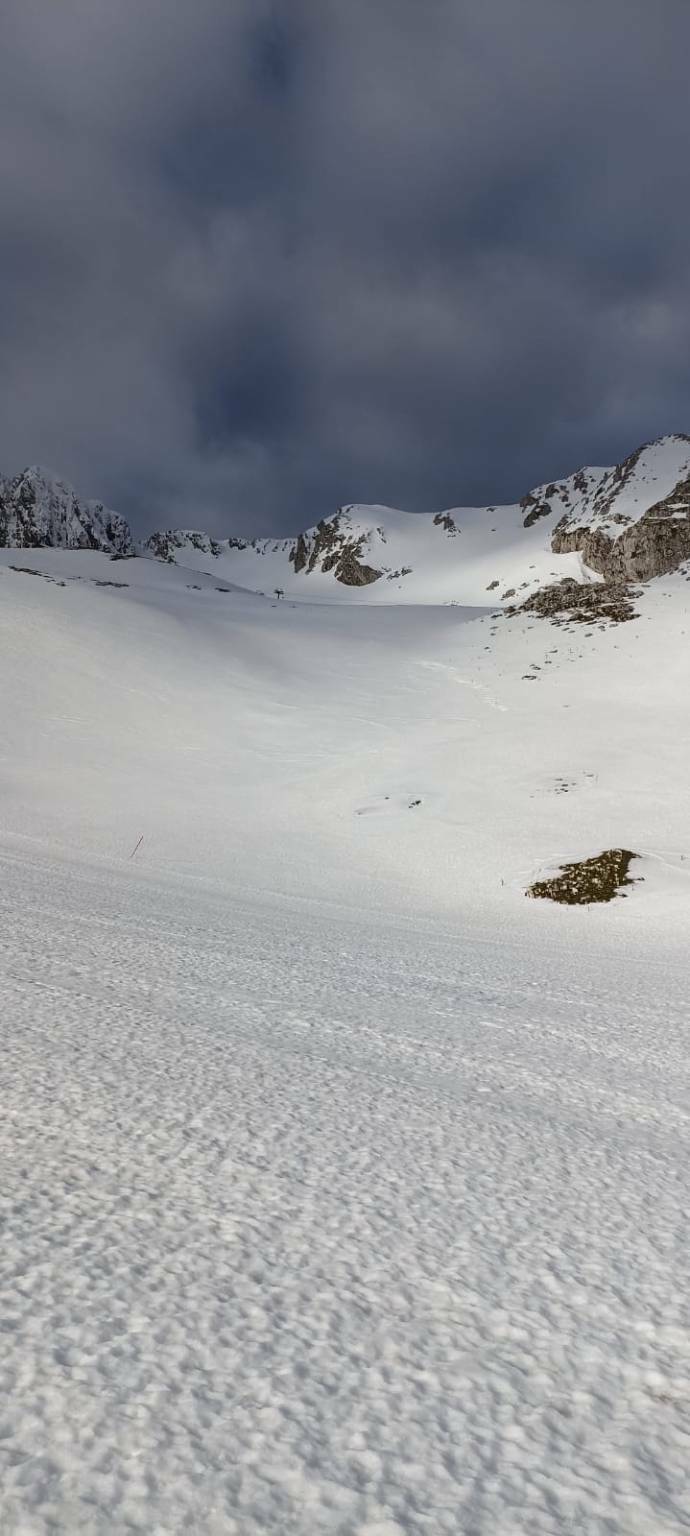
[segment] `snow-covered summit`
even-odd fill
[[[566,497],[564,509],[569,527],[582,526],[595,527],[615,538],[622,526],[641,520],[653,509],[677,498],[684,510],[690,505],[690,494],[687,483],[690,476],[690,435],[672,434],[643,445],[614,468],[598,472],[601,477],[590,493],[570,503]]]
[[[120,554],[134,553],[133,541],[127,521],[119,514],[109,510],[99,500],[81,500],[66,482],[40,466],[31,466],[12,478],[0,477],[0,546],[22,548],[50,547],[68,549],[89,549]]]
[[[648,443],[603,475],[591,498],[582,498],[579,503],[567,507],[553,534],[552,547],[558,554],[577,552],[589,567],[607,578],[644,581],[674,570],[690,556],[690,436],[676,433]]]

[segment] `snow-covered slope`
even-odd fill
[[[293,540],[214,540],[200,531],[180,530],[154,534],[145,547],[156,556],[194,569],[215,570],[239,584],[268,593],[275,589],[307,599],[372,603],[455,603],[511,602],[527,596],[546,583],[563,578],[645,580],[674,569],[690,555],[690,438],[676,434],[648,444],[613,469],[585,467],[561,481],[541,485],[513,505],[451,509],[442,513],[413,515],[383,506],[348,505]]]
[[[562,920],[524,912],[526,881],[560,856],[582,857],[604,846],[630,847],[652,858],[645,885],[598,923],[647,922],[658,905],[659,858],[670,859],[669,905],[687,898],[687,748],[690,702],[687,686],[688,584],[681,572],[652,583],[634,605],[638,619],[600,628],[601,619],[559,628],[528,611],[494,619],[487,610],[421,605],[359,608],[263,599],[206,574],[143,558],[116,563],[100,553],[1,552],[0,615],[3,674],[2,826],[12,834],[54,840],[110,857],[124,855],[143,833],[151,866],[228,874],[245,888],[255,885],[351,903],[443,911],[500,911],[523,924]]]
[[[440,514],[413,514],[383,506],[349,505],[294,539],[213,540],[201,532],[183,530],[155,535],[147,543],[147,552],[191,569],[215,571],[240,585],[270,595],[276,590],[310,601],[380,604],[451,603],[474,606],[513,598],[516,592],[525,596],[546,582],[563,577],[589,579],[578,554],[553,554],[549,538],[562,510],[558,501],[541,521],[529,520],[529,510],[519,504],[486,508],[456,508]]]
[[[92,549],[121,554],[132,553],[134,548],[128,524],[118,513],[107,510],[100,501],[80,500],[70,486],[44,469],[33,467],[10,479],[0,477],[0,547],[28,548],[49,547],[69,549]]]
[[[168,530],[152,534],[142,549],[156,558],[220,576],[224,580],[269,595],[275,591],[314,601],[374,603],[509,603],[528,596],[545,584],[562,578],[644,580],[677,568],[690,554],[690,437],[676,434],[644,446],[615,468],[583,468],[561,481],[541,485],[513,505],[451,509],[433,514],[412,514],[382,506],[348,505],[291,539],[215,539],[198,530]],[[98,502],[80,500],[71,487],[42,469],[32,468],[11,479],[0,479],[0,547],[90,549],[129,555],[134,548],[127,521]]]
[[[607,471],[594,483],[590,482],[586,494],[577,476],[580,495],[573,497],[567,481],[556,487],[557,496],[564,506],[564,520],[567,528],[587,527],[605,532],[612,538],[617,537],[623,527],[644,518],[651,509],[670,502],[670,510],[680,514],[690,506],[690,494],[687,483],[690,476],[690,435],[674,434],[644,445],[616,467]],[[544,487],[542,496],[547,500],[554,487]]]
[[[354,608],[263,599],[214,576],[153,560],[46,549],[0,552],[0,1166],[2,1363],[0,1526],[7,1536],[124,1536],[133,1531],[216,1536],[562,1536],[671,1536],[685,1528],[688,1486],[687,1180],[690,1167],[687,936],[690,915],[688,585],[682,572],[649,584],[630,623],[555,627],[526,611],[510,616],[441,605]],[[629,898],[590,911],[525,900],[527,881],[562,861],[616,845],[638,852]]]
[[[154,560],[42,549],[0,551],[0,1102],[1,1528],[4,1536],[189,1536],[562,1536],[676,1536],[688,1512],[689,1070],[686,956],[690,898],[688,582],[682,571],[648,584],[629,623],[554,626],[529,611],[506,615],[421,601],[369,608],[264,599],[212,574]],[[561,861],[618,845],[638,853],[628,898],[591,911],[525,900],[525,884]]]

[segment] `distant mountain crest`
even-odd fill
[[[644,445],[616,467],[584,467],[564,479],[542,484],[513,505],[453,509],[433,514],[410,514],[386,507],[349,504],[291,539],[218,540],[196,531],[172,530],[154,534],[144,547],[150,554],[199,569],[222,569],[225,578],[255,590],[280,590],[309,597],[338,596],[338,588],[367,588],[366,601],[458,601],[481,604],[489,590],[499,602],[531,592],[557,577],[644,581],[674,569],[690,557],[690,435],[674,434]]]
[[[328,600],[364,589],[366,602],[457,602],[485,605],[487,591],[496,603],[531,593],[554,579],[644,581],[675,569],[690,557],[690,434],[672,434],[642,446],[615,467],[583,467],[566,478],[536,487],[515,504],[411,514],[387,507],[349,504],[291,538],[217,539],[197,529],[157,530],[138,549],[142,554],[194,569],[210,571],[250,590]],[[137,552],[126,520],[97,501],[81,500],[64,480],[33,466],[12,479],[0,478],[0,546],[97,550],[125,556]]]

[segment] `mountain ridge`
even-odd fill
[[[107,508],[98,500],[80,498],[68,483],[40,466],[30,466],[13,477],[0,477],[0,547],[33,548],[49,547],[69,549],[88,549],[123,555],[135,553],[135,545],[127,520],[118,513]]]
[[[675,569],[690,557],[690,436],[674,433],[641,446],[615,467],[585,466],[559,481],[544,482],[512,505],[454,508],[435,513],[409,513],[379,505],[348,504],[292,538],[214,539],[199,530],[171,529],[157,532],[142,546],[148,554],[193,568],[217,572],[240,586],[294,596],[386,602],[431,601],[499,604],[530,596],[553,581],[645,582]]]
[[[383,601],[488,602],[506,603],[521,593],[527,598],[552,580],[646,581],[675,569],[690,556],[690,435],[676,432],[642,445],[615,467],[586,466],[560,480],[542,483],[513,504],[450,508],[434,513],[410,513],[376,504],[348,503],[292,537],[216,538],[198,529],[160,529],[136,543],[125,518],[96,501],[83,499],[61,478],[35,465],[12,478],[0,477],[0,547],[95,549],[118,556],[139,554],[215,574],[251,590],[307,597]]]

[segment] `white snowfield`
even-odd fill
[[[53,550],[3,550],[0,554],[0,1217],[0,1531],[11,1536],[563,1536],[675,1536],[690,1529],[690,1068],[687,951],[690,892],[688,582],[682,571],[649,585],[630,624],[558,629],[534,617],[423,601],[400,606],[270,600],[186,566]],[[526,900],[526,883],[562,862],[620,845],[638,852],[628,897],[591,911]]]

